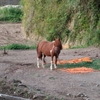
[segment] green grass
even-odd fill
[[[23,13],[19,7],[14,8],[12,7],[8,8],[4,8],[0,9],[0,21],[3,22],[21,22],[23,14]]]
[[[8,50],[23,50],[32,49],[36,49],[36,46],[29,46],[21,44],[9,44],[11,45],[4,46],[0,46],[0,50],[3,50],[5,48]]]
[[[70,68],[83,67],[83,66],[86,67],[95,69],[100,70],[100,59],[95,59],[97,60],[93,60],[93,62],[82,62],[77,64],[73,63],[75,64],[70,64],[58,65],[60,68]]]
[[[0,50],[3,50],[5,47],[4,46],[0,46]]]

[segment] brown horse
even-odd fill
[[[37,50],[37,67],[39,68],[40,67],[39,64],[39,59],[43,60],[42,63],[43,68],[44,68],[45,58],[47,56],[51,56],[51,61],[50,70],[54,69],[53,68],[52,65],[53,67],[53,57],[55,57],[54,66],[56,69],[57,67],[57,59],[59,55],[61,50],[62,50],[62,46],[61,41],[60,39],[55,39],[54,41],[50,42],[46,41],[42,41],[38,43]]]

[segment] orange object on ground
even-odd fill
[[[79,68],[64,68],[58,69],[64,72],[75,73],[85,73],[94,72],[95,70],[91,68],[81,67]]]
[[[89,58],[91,57],[86,57],[82,58],[78,58],[71,60],[61,60],[57,62],[57,64],[61,64],[74,63],[87,62],[91,62],[93,61]]]

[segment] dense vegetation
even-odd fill
[[[22,20],[23,13],[20,6],[16,7],[10,6],[3,6],[5,7],[0,7],[0,21],[3,22],[21,22]]]
[[[11,45],[4,46],[0,46],[0,50],[6,49],[9,50],[23,50],[32,49],[36,49],[36,46],[31,46],[20,44],[9,44]]]
[[[52,40],[57,37],[59,37],[65,42],[69,41],[70,43],[74,43],[74,45],[99,45],[100,43],[100,4],[100,0],[28,0],[22,0],[24,14],[23,19],[23,24],[27,35],[29,35],[33,34],[33,36],[38,35],[42,37],[45,37],[46,39],[51,41]]]

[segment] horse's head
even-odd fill
[[[54,46],[60,49],[61,51],[62,49],[62,44],[60,39],[58,38],[54,40]]]

